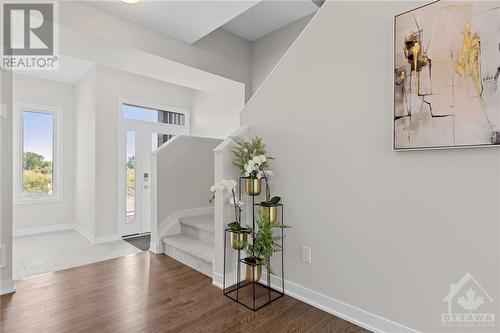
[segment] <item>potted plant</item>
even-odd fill
[[[240,250],[244,248],[247,242],[248,234],[250,233],[250,229],[241,226],[241,214],[242,210],[243,202],[236,199],[235,189],[237,184],[235,180],[228,180],[224,179],[218,183],[214,185],[210,188],[212,195],[211,204],[215,199],[215,192],[218,190],[230,190],[232,194],[231,202],[234,206],[235,214],[235,221],[227,225],[231,229],[230,233],[231,243],[232,248],[236,250]]]
[[[278,211],[279,204],[281,200],[281,197],[277,196],[276,196],[266,201],[262,201],[260,204],[262,213],[266,215],[270,220],[271,223],[276,223],[277,219]]]
[[[265,266],[270,272],[270,259],[273,253],[283,250],[280,244],[281,236],[275,235],[273,231],[274,229],[287,228],[287,226],[271,223],[268,215],[260,211],[260,221],[258,221],[258,229],[256,230],[251,229],[252,238],[252,242],[247,242],[246,247],[247,257],[243,259],[246,269],[245,279],[250,282],[257,282],[260,280],[262,273],[262,267]]]
[[[266,156],[267,153],[262,138],[256,137],[252,138],[251,141],[246,141],[241,137],[234,137],[233,139],[236,144],[232,151],[233,155],[233,164],[238,167],[242,176],[247,177],[245,184],[245,191],[247,195],[254,196],[261,194],[261,179],[273,174],[271,170],[269,170],[268,160],[272,158]]]

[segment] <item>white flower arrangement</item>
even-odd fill
[[[267,159],[265,155],[259,155],[255,156],[244,165],[245,173],[245,177],[248,177],[260,179],[266,176],[270,176],[273,174],[271,170],[264,170],[263,166],[266,165]]]
[[[222,179],[221,181],[211,186],[210,190],[212,194],[212,199],[210,200],[211,204],[215,199],[215,193],[218,191],[227,191],[225,190],[231,191],[232,195],[230,202],[233,206],[234,204],[236,221],[239,225],[241,219],[241,215],[242,207],[245,204],[241,201],[236,199],[235,188],[236,190],[237,182],[233,179]]]

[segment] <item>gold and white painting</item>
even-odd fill
[[[500,2],[482,1],[456,2],[439,1],[402,14],[395,17],[394,102],[394,149],[416,149],[500,145]]]

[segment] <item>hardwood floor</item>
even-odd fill
[[[194,270],[164,255],[155,255],[147,252],[137,254],[26,279],[16,281],[17,292],[11,295],[1,296],[0,307],[0,328],[1,333],[14,332],[208,332],[344,332],[355,333],[368,331],[287,296],[280,299],[255,313],[223,296],[221,290],[213,286],[210,279]]]

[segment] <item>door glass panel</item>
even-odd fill
[[[136,162],[136,154],[135,150],[136,144],[136,135],[134,131],[127,131],[127,139],[126,170],[127,184],[126,207],[126,223],[132,223],[135,219],[135,203],[136,181],[136,174],[135,170]]]
[[[160,147],[160,146],[175,137],[173,136],[175,135],[167,134],[162,134],[152,133],[152,149],[153,151]]]

